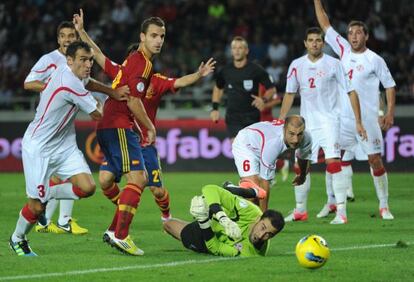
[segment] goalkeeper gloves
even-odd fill
[[[201,196],[194,196],[191,201],[190,212],[193,217],[197,220],[201,228],[204,229],[210,227],[209,214],[209,209],[206,204],[204,198]]]
[[[226,235],[237,241],[241,239],[242,237],[241,231],[238,225],[227,216],[224,212],[225,211],[220,211],[215,214],[215,215],[219,222],[221,226],[223,226]]]

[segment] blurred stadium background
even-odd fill
[[[172,77],[178,77],[196,70],[200,62],[213,56],[218,61],[217,68],[230,61],[229,43],[232,37],[240,34],[248,39],[250,49],[249,59],[262,64],[272,76],[280,94],[284,91],[287,68],[292,59],[304,53],[303,38],[306,27],[317,25],[312,0],[295,0],[295,1],[229,0],[229,1],[209,0],[209,1],[185,0],[151,1],[114,0],[114,1],[46,1],[46,0],[4,1],[0,3],[0,167],[3,169],[10,159],[18,160],[19,139],[32,118],[39,94],[25,91],[22,87],[24,79],[40,56],[56,48],[56,27],[63,20],[69,20],[82,7],[85,12],[86,30],[110,58],[117,62],[123,62],[128,44],[138,41],[139,23],[148,16],[158,15],[166,21],[167,36],[161,55],[155,59],[155,70]],[[366,0],[366,1],[329,0],[324,2],[333,25],[340,33],[345,34],[347,23],[352,19],[364,20],[370,28],[369,48],[380,54],[386,61],[396,81],[398,93],[395,126],[386,138],[385,156],[392,169],[406,170],[414,167],[414,2],[409,0]],[[208,121],[213,80],[211,76],[194,86],[181,90],[178,95],[167,95],[158,116],[163,120],[159,125],[160,142],[165,145],[165,152],[160,152],[164,161],[169,154],[180,154],[179,144],[177,142],[192,142],[195,151],[185,148],[181,150],[181,154],[171,158],[183,161],[182,165],[170,161],[167,165],[174,165],[173,169],[204,168],[199,162],[201,157],[206,160],[223,160],[228,158],[228,142],[226,140],[223,124],[215,127]],[[87,133],[80,132],[80,147],[87,142],[94,125],[83,126]],[[95,66],[93,76],[102,81],[109,82],[98,66]],[[180,135],[195,139],[179,139],[175,144],[171,134]],[[232,169],[231,161],[221,168]],[[202,140],[207,140],[204,153],[202,150]],[[187,121],[174,122],[179,119],[193,119],[189,124]],[[169,152],[174,145],[177,152]],[[82,148],[85,152],[94,148]],[[326,52],[333,54],[328,46]],[[278,108],[273,109],[277,116]]]

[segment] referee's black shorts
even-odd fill
[[[225,119],[227,130],[229,137],[234,138],[240,130],[250,125],[260,121],[260,112],[258,111],[242,113],[229,112],[229,110],[226,114]]]
[[[203,238],[202,232],[197,221],[193,221],[195,222],[190,223],[183,228],[181,232],[181,240],[184,246],[185,247],[196,252],[203,253],[208,253],[208,251],[207,247]]]

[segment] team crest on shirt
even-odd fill
[[[377,147],[379,147],[381,143],[381,141],[377,138],[373,140],[373,144]]]
[[[357,71],[363,71],[364,70],[364,66],[362,65],[357,65],[356,67]]]
[[[139,82],[136,86],[137,91],[139,92],[143,92],[145,88],[145,86],[143,82]]]
[[[243,86],[246,91],[248,91],[252,90],[253,86],[253,80],[243,80]]]

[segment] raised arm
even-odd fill
[[[314,4],[316,16],[319,24],[321,28],[322,28],[324,32],[331,26],[329,19],[325,11],[321,2],[321,0],[314,0]]]
[[[89,36],[85,30],[84,27],[84,16],[83,11],[81,8],[79,14],[74,14],[73,17],[73,23],[77,32],[78,32],[80,37],[82,41],[86,42],[94,51],[94,58],[95,60],[102,69],[105,69],[105,56],[101,50],[97,45]]]
[[[199,67],[197,71],[191,74],[186,75],[181,77],[176,80],[174,84],[174,88],[181,88],[193,84],[199,80],[200,78],[205,77],[214,71],[216,62],[213,58],[210,58],[206,63],[202,62]]]

